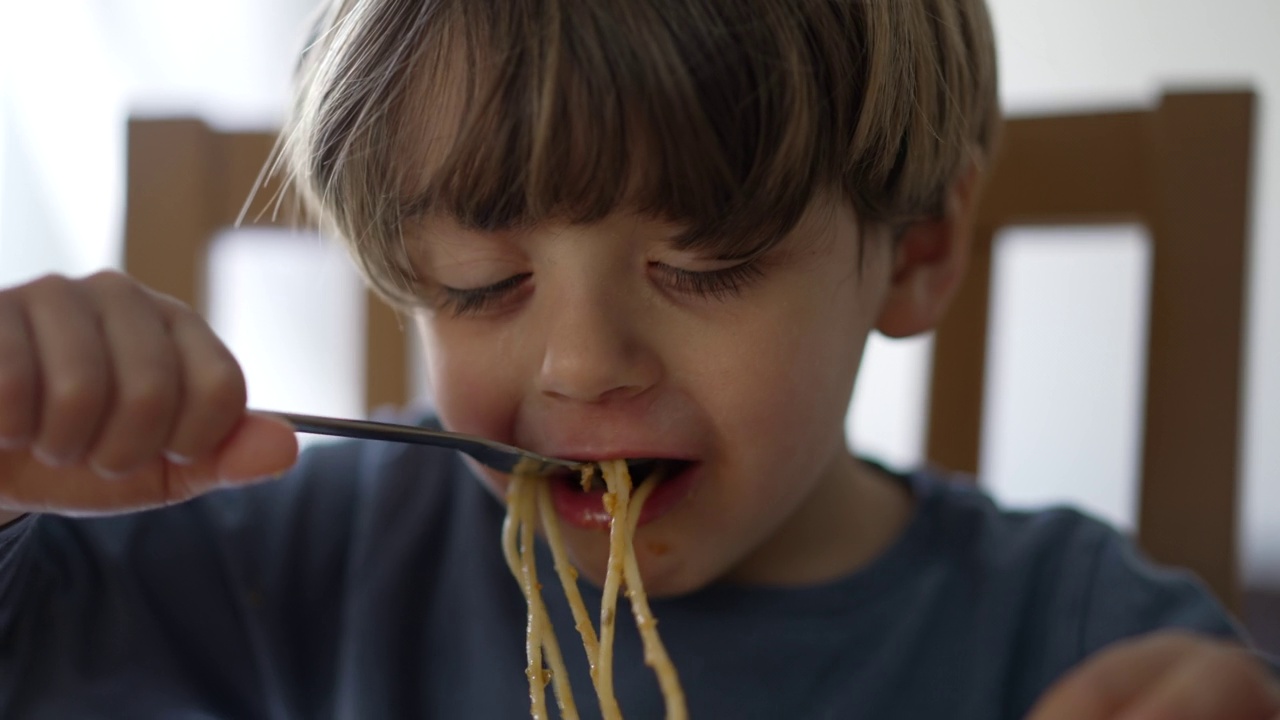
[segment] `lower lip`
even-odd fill
[[[565,481],[552,481],[551,488],[553,504],[559,517],[569,524],[586,529],[605,530],[609,529],[611,517],[603,505],[605,490],[596,488],[586,491]],[[665,515],[687,496],[693,484],[700,466],[696,463],[691,463],[675,476],[659,481],[659,485],[651,492],[645,503],[638,520],[638,525],[645,525]]]

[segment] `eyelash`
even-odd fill
[[[748,284],[765,274],[756,261],[752,260],[722,269],[707,271],[691,271],[660,263],[650,265],[663,274],[670,289],[678,293],[722,301],[739,296]],[[490,309],[531,277],[530,272],[512,276],[492,285],[471,289],[443,288],[443,297],[440,303],[441,309],[459,317],[478,314]]]
[[[440,304],[441,308],[458,317],[477,314],[487,310],[531,277],[531,272],[512,276],[492,285],[471,289],[462,289],[443,287],[443,297]]]
[[[664,274],[671,289],[679,293],[722,301],[739,296],[747,285],[763,276],[763,271],[754,259],[726,268],[708,271],[692,271],[654,262],[654,267]]]

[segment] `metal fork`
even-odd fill
[[[294,426],[297,431],[312,434],[427,445],[451,449],[465,453],[486,466],[505,473],[513,472],[518,464],[526,462],[522,470],[537,475],[548,475],[556,472],[579,471],[585,463],[548,457],[519,448],[470,435],[432,430],[406,425],[269,411],[265,413],[282,418]]]

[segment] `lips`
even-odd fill
[[[611,519],[603,500],[605,493],[603,483],[597,482],[585,491],[576,476],[559,478],[551,483],[553,505],[561,520],[575,526],[587,529],[607,530]],[[638,522],[639,526],[650,523],[667,514],[689,494],[701,467],[700,463],[682,460],[664,460],[660,463],[670,470],[668,474],[651,479],[644,477],[633,481],[637,484],[647,481],[660,483],[651,493],[642,510]]]

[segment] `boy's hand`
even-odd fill
[[[297,457],[297,443],[292,429],[281,420],[247,414],[245,382],[238,364],[201,317],[174,299],[157,294],[119,273],[101,273],[82,280],[50,277],[0,292],[0,517],[22,512],[48,512],[73,515],[124,512],[175,503],[222,486],[248,481],[287,469]]]
[[[1051,688],[1030,716],[1031,720],[1275,720],[1280,719],[1280,686],[1261,662],[1237,646],[1180,632],[1163,632],[1115,645],[1080,666]]]

